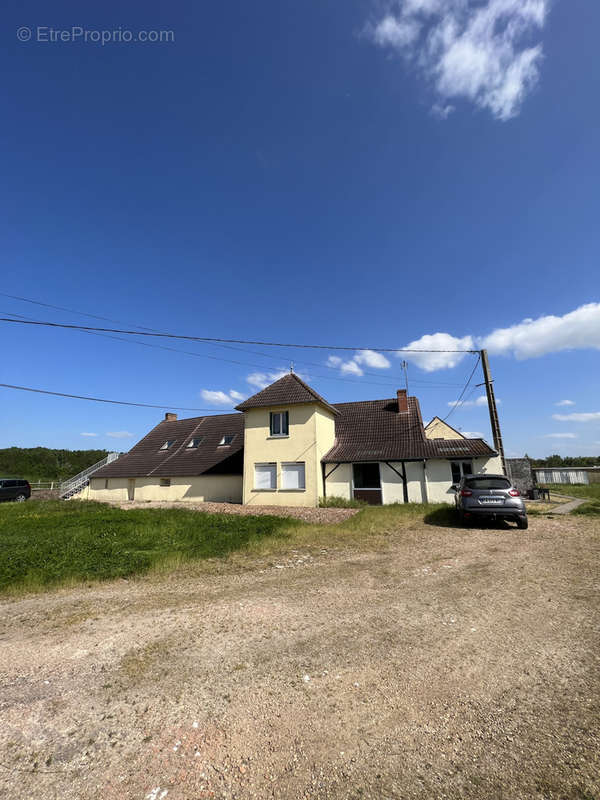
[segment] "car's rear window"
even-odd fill
[[[471,489],[490,489],[488,490],[497,489],[508,489],[512,486],[508,479],[499,477],[474,477],[476,478],[471,478],[466,481],[466,486]]]

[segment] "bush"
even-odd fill
[[[348,499],[341,497],[333,496],[331,497],[323,497],[319,498],[319,507],[324,508],[361,508],[368,505],[365,501],[356,499]]]

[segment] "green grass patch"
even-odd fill
[[[587,502],[575,509],[572,513],[576,515],[591,516],[600,516],[600,500],[592,500],[591,502]]]
[[[34,503],[0,505],[0,592],[34,591],[48,587],[146,574],[150,571],[171,572],[189,564],[241,554],[265,557],[279,555],[298,547],[383,546],[389,536],[401,529],[425,523],[444,526],[456,524],[454,510],[447,506],[430,506],[414,504],[367,507],[338,525],[308,524],[290,518],[200,513],[183,509],[140,509],[124,510],[101,503],[77,501],[41,501]]]
[[[552,494],[561,494],[568,495],[579,498],[588,498],[600,501],[600,483],[593,484],[583,485],[559,484],[554,484],[544,485],[544,488],[549,489]]]
[[[368,505],[365,501],[357,499],[351,499],[335,496],[330,497],[323,497],[319,498],[319,507],[324,508],[363,508]]]

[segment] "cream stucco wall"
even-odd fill
[[[405,462],[407,477],[408,501],[418,503],[454,503],[454,493],[449,489],[452,484],[451,459],[428,459],[424,468],[422,461],[414,462]],[[340,464],[327,480],[327,497],[339,497],[350,499],[352,495],[352,481],[353,475],[352,464]],[[404,503],[402,478],[383,461],[380,466],[383,504]],[[472,464],[474,473],[502,473],[500,457],[472,459]],[[400,462],[389,462],[400,472],[402,471]],[[328,463],[326,472],[330,472],[334,465]]]
[[[138,477],[134,479],[134,501],[158,501],[223,502],[242,503],[242,476],[230,475],[212,475],[193,477],[171,477],[171,485],[167,487],[160,486],[160,477]],[[78,499],[85,499],[116,502],[124,502],[129,499],[130,479],[124,478],[108,478],[108,488],[105,488],[105,478],[92,478],[87,492],[74,496]]]
[[[448,425],[442,420],[436,417],[425,427],[425,434],[428,439],[434,439],[438,438],[454,440],[459,439],[464,439],[465,437]]]
[[[454,492],[449,489],[452,484],[451,459],[432,459],[427,461],[426,467],[427,489],[429,501],[433,503],[441,502],[454,503]],[[484,457],[472,459],[473,474],[481,473],[503,474],[501,459],[498,455],[493,457]],[[469,459],[454,459],[458,461]]]
[[[244,475],[243,502],[250,505],[317,506],[319,497],[322,493],[321,458],[333,445],[335,432],[334,416],[316,404],[299,404],[295,405],[251,409],[245,412]],[[305,462],[305,490],[281,490],[281,462]],[[254,464],[275,462],[277,466],[277,490],[257,490],[254,486]],[[273,437],[269,436],[270,412],[289,411],[289,437]]]

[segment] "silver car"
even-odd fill
[[[483,519],[498,520],[513,520],[520,529],[527,529],[528,524],[526,507],[520,493],[512,484],[509,478],[504,475],[478,474],[464,476],[458,484],[453,484],[452,488],[455,492],[455,503],[462,523],[468,523]]]

